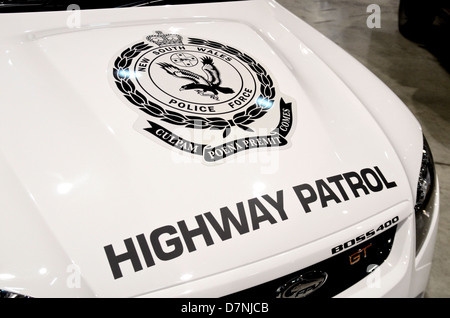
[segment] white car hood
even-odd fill
[[[3,284],[33,296],[93,295],[103,297],[137,296],[185,283],[263,260],[318,240],[371,217],[401,202],[414,202],[410,182],[401,161],[386,134],[359,98],[321,57],[319,52],[310,48],[280,20],[284,15],[291,18],[274,2],[242,2],[204,5],[84,11],[78,17],[69,12],[25,14],[7,14],[0,16],[0,68],[1,72],[0,143],[2,201],[0,205],[2,216],[2,235],[12,237],[10,246],[0,248],[8,260],[0,264]],[[183,152],[146,131],[144,125],[150,121],[181,135],[184,128],[138,110],[124,95],[113,76],[114,65],[126,50],[157,32],[213,41],[244,52],[271,74],[273,82],[268,86],[276,89],[275,105],[261,121],[253,136],[261,135],[266,121],[280,123],[282,102],[291,105],[292,115],[285,145],[244,150],[216,162],[206,162],[203,156]],[[377,172],[382,190],[354,193],[343,178],[342,183],[347,199],[328,177],[361,174],[361,170]],[[296,194],[302,189],[314,189],[318,197],[305,207]],[[242,138],[245,130],[233,125],[231,134],[215,145]],[[307,37],[323,38],[301,23]],[[420,158],[420,145],[413,145],[411,158]],[[67,24],[74,18],[80,18],[80,25]],[[321,184],[324,190],[322,201],[317,189]],[[186,114],[180,109],[169,109],[176,114]],[[313,193],[303,190],[305,198]]]

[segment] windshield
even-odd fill
[[[150,6],[165,5],[190,4],[193,3],[220,2],[231,1],[229,0],[198,1],[186,0],[148,0],[144,1],[128,0],[99,1],[73,0],[61,0],[57,1],[47,0],[0,0],[0,12],[26,12],[49,11],[56,11],[67,10],[75,3],[81,10],[86,9],[98,9],[128,7]]]

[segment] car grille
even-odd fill
[[[336,295],[350,287],[364,278],[371,273],[386,260],[390,253],[393,244],[396,231],[396,225],[379,234],[372,238],[316,264],[276,279],[248,289],[227,296],[224,298],[257,298],[261,299],[276,298],[290,298],[315,297],[328,298]],[[367,282],[368,286],[376,287],[379,282],[375,273]]]

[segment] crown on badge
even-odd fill
[[[164,33],[160,31],[156,31],[156,34],[147,36],[147,40],[160,46],[175,45],[179,45],[183,44],[182,41],[182,36],[175,34],[164,34]]]

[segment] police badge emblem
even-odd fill
[[[235,48],[214,41],[195,38],[184,38],[177,34],[166,34],[157,30],[155,34],[147,36],[145,40],[128,47],[114,60],[112,73],[115,86],[124,96],[128,104],[139,111],[145,118],[136,125],[137,130],[181,151],[200,156],[207,162],[216,162],[245,150],[256,148],[280,147],[288,144],[287,138],[293,123],[292,102],[287,103],[279,96],[272,77],[261,64],[245,53]],[[266,128],[267,132],[260,134],[261,128],[257,123],[278,105],[279,109],[278,123]],[[209,138],[204,138],[205,131],[209,134]]]

